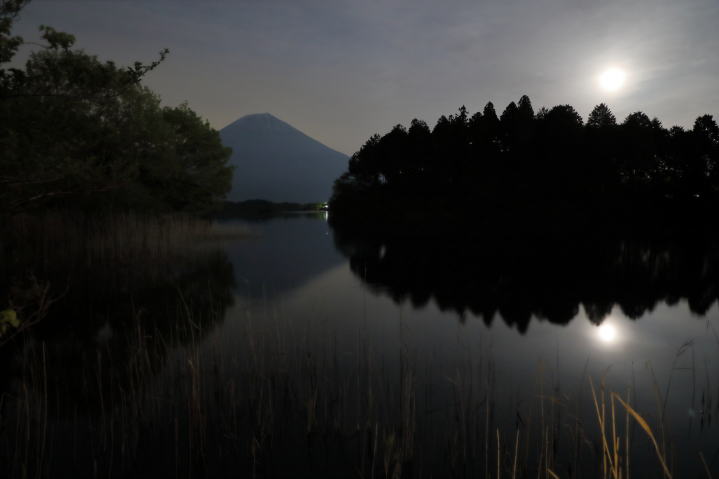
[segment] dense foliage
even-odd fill
[[[577,215],[612,216],[616,214],[641,214],[667,206],[713,203],[719,194],[719,128],[710,114],[699,117],[690,131],[680,127],[664,128],[660,121],[641,112],[631,113],[620,125],[606,104],[595,106],[586,123],[570,105],[561,105],[535,112],[528,96],[523,96],[516,105],[513,101],[498,117],[491,102],[471,117],[463,106],[456,115],[441,116],[432,130],[425,122],[415,119],[408,128],[398,125],[385,135],[372,136],[350,160],[348,171],[337,180],[330,206],[335,221],[358,221],[370,217],[375,221],[386,219],[401,223],[421,222],[431,216],[445,216],[470,222],[479,216],[512,217],[518,220]]]
[[[116,210],[131,209],[163,211],[204,212],[220,202],[230,189],[232,171],[228,164],[230,150],[223,146],[217,133],[185,104],[174,108],[161,106],[159,97],[141,84],[142,78],[165,58],[166,50],[161,51],[159,60],[147,65],[137,62],[129,67],[122,67],[73,48],[75,37],[46,26],[39,27],[45,43],[30,54],[23,68],[8,67],[24,40],[11,34],[11,26],[27,0],[0,0],[0,212],[11,213],[53,206]]]

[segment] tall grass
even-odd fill
[[[120,213],[104,216],[86,216],[73,212],[57,211],[34,215],[19,215],[8,219],[3,226],[3,243],[5,256],[18,266],[34,268],[37,275],[53,271],[66,271],[78,268],[101,268],[143,264],[147,265],[174,260],[177,255],[202,237],[210,234],[211,222],[197,218],[177,215],[151,216],[134,213]]]

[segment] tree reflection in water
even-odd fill
[[[591,321],[599,325],[617,304],[628,318],[636,319],[653,310],[658,303],[674,304],[685,299],[694,314],[704,316],[719,296],[719,248],[716,242],[703,238],[648,240],[572,234],[562,237],[489,237],[469,239],[453,238],[407,238],[360,235],[335,227],[334,235],[337,248],[348,258],[352,272],[375,293],[388,295],[397,303],[409,302],[418,309],[433,300],[442,311],[455,311],[463,322],[467,314],[480,316],[489,326],[497,315],[524,334],[533,318],[565,325],[578,315],[581,305]]]
[[[21,386],[27,373],[23,365],[31,364],[41,356],[48,358],[45,372],[51,379],[48,385],[50,394],[65,398],[56,405],[63,408],[99,409],[103,406],[97,400],[98,387],[105,397],[112,397],[137,387],[162,370],[172,348],[197,344],[224,319],[226,310],[233,304],[235,281],[232,266],[223,251],[215,250],[195,253],[162,269],[163,274],[157,274],[158,268],[150,276],[139,266],[121,287],[117,286],[117,271],[94,269],[74,273],[70,280],[73,285],[22,345],[2,350],[6,366],[3,377],[4,389],[11,391]]]

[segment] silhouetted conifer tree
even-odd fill
[[[587,127],[592,128],[603,128],[616,126],[616,118],[607,105],[603,103],[601,103],[594,107],[588,118]]]

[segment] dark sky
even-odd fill
[[[34,0],[24,11],[16,31],[31,39],[40,23],[76,34],[79,46],[100,57],[127,63],[136,60],[151,61],[162,47],[172,50],[168,61],[148,77],[147,82],[170,105],[186,100],[217,129],[248,113],[270,112],[333,148],[351,154],[374,132],[384,133],[394,125],[419,117],[433,125],[440,114],[451,114],[464,103],[472,113],[492,99],[500,113],[508,103],[526,93],[537,107],[570,103],[585,117],[594,105],[605,100],[621,120],[636,109],[660,118],[666,125],[691,126],[695,117],[706,112],[719,116],[719,0],[608,0],[444,1],[292,0],[288,1]],[[609,67],[623,68],[627,75],[626,85],[615,94],[602,91],[596,78]]]

